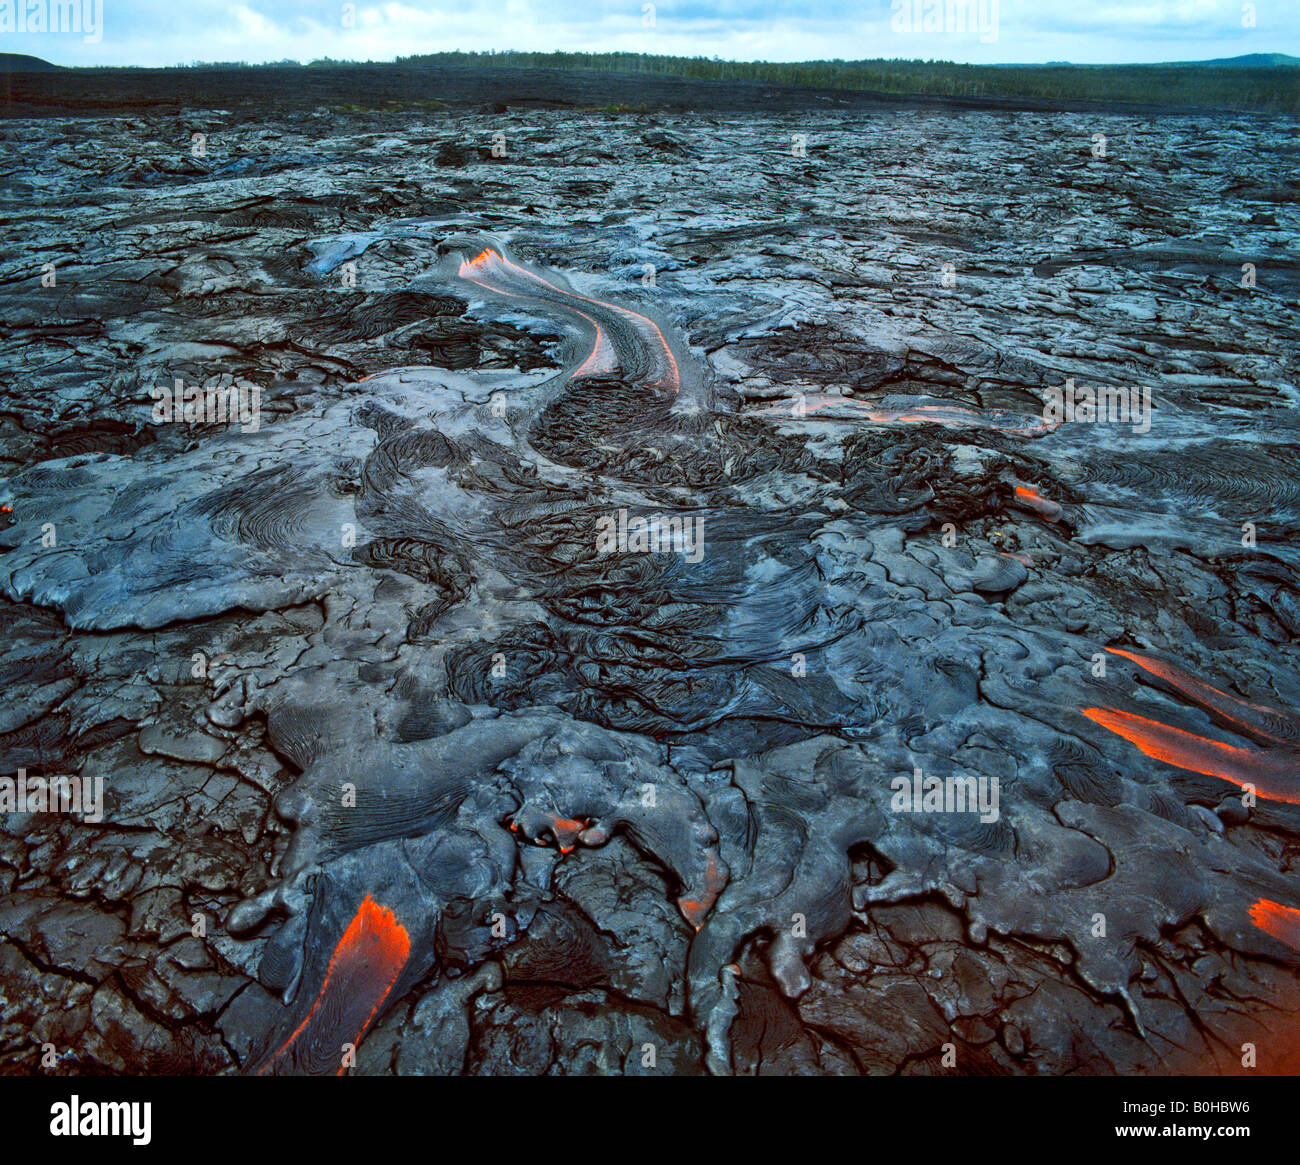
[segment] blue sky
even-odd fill
[[[121,64],[162,65],[209,61],[333,58],[387,60],[417,52],[497,49],[623,51],[773,60],[886,57],[949,59],[975,63],[1069,61],[1107,63],[1200,59],[1277,51],[1300,55],[1300,0],[1038,0],[655,0],[451,0],[342,3],[324,0],[72,0],[84,22],[73,32],[49,27],[65,0],[0,0],[0,51],[28,53],[65,65]]]

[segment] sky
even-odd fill
[[[294,0],[0,0],[0,52],[28,53],[62,65],[174,65],[200,61],[383,60],[425,52],[459,50],[621,51],[750,60],[916,58],[978,63],[1119,63],[1209,59],[1258,52],[1286,52],[1300,56],[1300,0],[908,0],[565,0],[403,0],[385,3]]]

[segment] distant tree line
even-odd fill
[[[1289,65],[1158,64],[1154,65],[969,65],[937,60],[819,60],[793,63],[740,61],[630,53],[530,52],[457,52],[412,55],[398,60],[397,66],[441,68],[509,67],[591,71],[734,82],[747,82],[904,95],[961,98],[1027,98],[1053,102],[1077,100],[1300,113],[1300,67]],[[361,63],[324,58],[310,62],[310,68],[392,68],[385,63]],[[217,65],[195,63],[188,68],[258,67],[241,62]],[[294,61],[281,61],[264,68],[298,67]]]
[[[969,65],[929,60],[819,60],[793,63],[729,61],[702,57],[680,57],[630,53],[549,53],[513,52],[453,52],[402,57],[402,64],[473,67],[486,65],[528,68],[576,69],[724,81],[753,82],[910,95],[1041,98],[1048,101],[1077,99],[1300,112],[1300,67],[1284,66],[1250,68],[1201,65]]]

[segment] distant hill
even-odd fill
[[[1078,64],[1065,60],[1046,61],[1043,66],[1048,68],[1096,69],[1133,68],[1141,69],[1164,68],[1180,69],[1185,68],[1254,69],[1288,67],[1300,67],[1300,58],[1283,53],[1256,53],[1233,57],[1193,61],[1152,62],[1118,66],[1099,64]],[[994,67],[1009,68],[1034,68],[1039,66],[1005,64]]]
[[[0,72],[41,72],[57,70],[62,67],[37,57],[24,54],[0,53]]]
[[[1293,67],[1300,66],[1300,58],[1283,53],[1256,53],[1227,58],[1223,58],[1184,63],[1191,65],[1224,68],[1252,68]],[[1178,64],[1182,62],[1170,62],[1170,64]]]

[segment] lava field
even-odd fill
[[[5,699],[0,722],[0,1072],[102,1074],[1165,1075],[1300,1072],[1300,413],[1300,184],[1294,119],[1268,115],[958,107],[807,93],[730,106],[686,96],[643,112],[587,93],[521,95],[525,75],[483,78],[471,96],[381,108],[304,96],[8,108],[2,140],[0,599]]]

